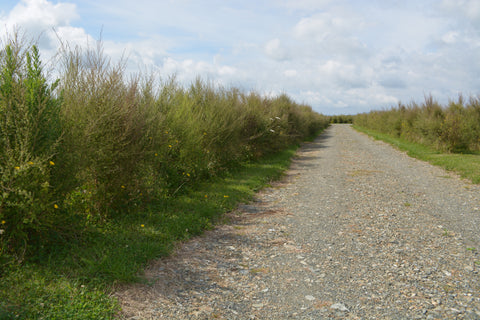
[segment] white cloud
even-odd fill
[[[286,77],[294,78],[298,76],[298,74],[297,70],[292,69],[288,69],[283,72],[283,75]]]
[[[447,33],[442,36],[442,41],[447,44],[452,44],[456,43],[459,37],[459,33],[454,31],[448,31]]]
[[[441,8],[443,9],[445,14],[450,15],[455,14],[453,15],[458,15],[463,18],[467,18],[470,22],[480,27],[480,1],[476,0],[443,0],[441,4]]]
[[[232,76],[236,74],[237,73],[237,69],[233,67],[226,66],[222,66],[218,68],[218,74],[221,76]]]
[[[276,4],[277,4],[284,7],[289,9],[290,10],[298,10],[310,12],[326,8],[328,5],[336,1],[330,0],[275,0]]]
[[[345,34],[351,31],[352,23],[348,21],[342,17],[334,15],[327,13],[320,13],[310,17],[302,18],[297,24],[294,29],[294,33],[297,37],[301,38],[305,38],[312,39],[318,42],[326,40],[327,38],[341,34]]]
[[[69,30],[71,22],[79,18],[77,13],[75,4],[65,3],[54,4],[46,0],[21,0],[6,16],[0,17],[0,24],[6,27],[6,31],[12,33],[15,29],[21,32],[26,32],[33,38],[45,37],[49,40],[41,42],[49,49],[52,48],[55,35],[52,28],[56,27],[59,31],[68,36],[78,33],[76,29]]]
[[[279,61],[289,59],[290,57],[288,53],[286,48],[282,46],[281,41],[277,38],[267,42],[264,49],[266,55],[271,58]]]
[[[65,26],[70,24],[74,20],[78,19],[79,17],[77,13],[75,4],[63,3],[54,4],[46,0],[21,0],[12,10],[3,22],[5,24],[9,27],[16,24],[29,29],[34,28],[39,29],[39,31],[55,26]]]
[[[95,45],[95,40],[85,32],[84,28],[75,27],[70,24],[80,18],[76,10],[76,5],[71,3],[64,3],[60,2],[56,4],[46,0],[21,0],[9,13],[0,17],[0,25],[5,26],[5,32],[11,35],[16,32],[25,37],[27,41],[32,40],[36,42],[41,51],[43,63],[48,63],[55,56],[62,41],[73,47],[78,46],[84,47]]]
[[[363,88],[368,87],[369,78],[366,72],[367,70],[363,68],[359,65],[344,63],[337,61],[333,60],[329,60],[324,64],[319,66],[319,76],[323,76],[334,81],[335,86],[344,89],[359,88]]]
[[[171,57],[165,57],[162,62],[157,64],[157,69],[160,74],[164,78],[175,74],[177,80],[183,83],[189,83],[193,81],[199,76],[208,81],[212,81],[216,84],[226,86],[230,85],[241,73],[234,67],[209,63],[205,61],[196,61],[191,59],[181,60],[177,60]]]

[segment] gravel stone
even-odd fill
[[[344,312],[349,312],[349,310],[344,304],[340,303],[336,303],[332,305],[331,304],[330,308],[333,309]]]
[[[154,262],[144,271],[144,282],[118,287],[114,294],[120,301],[123,319],[480,319],[480,188],[441,169],[411,158],[382,142],[375,141],[345,125],[333,125],[314,142],[306,144],[300,149],[284,179],[259,193],[255,202],[243,205],[230,214],[231,222],[179,246],[172,256]]]

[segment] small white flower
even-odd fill
[[[274,133],[276,132],[272,129],[270,129],[270,132]]]

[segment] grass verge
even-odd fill
[[[8,266],[0,277],[0,319],[113,319],[119,312],[118,303],[110,295],[116,283],[137,282],[139,273],[146,264],[153,259],[168,255],[173,248],[175,243],[200,234],[205,230],[222,221],[223,214],[235,208],[239,203],[251,200],[256,191],[268,185],[272,181],[280,178],[282,174],[288,167],[297,147],[296,146],[254,162],[244,163],[237,169],[220,178],[213,179],[186,190],[174,198],[162,199],[146,204],[138,204],[138,209],[135,214],[121,215],[120,219],[90,226],[87,234],[76,241],[57,239],[52,239],[52,245],[39,247],[34,259],[30,259],[22,264]]]
[[[428,162],[434,165],[439,166],[449,171],[452,171],[458,174],[462,177],[468,179],[473,183],[480,184],[480,153],[461,154],[455,153],[443,153],[431,147],[422,144],[410,142],[403,139],[394,137],[390,135],[367,129],[358,126],[354,126],[355,129],[359,131],[367,134],[375,139],[384,141],[394,146],[403,151],[406,151],[409,156]]]

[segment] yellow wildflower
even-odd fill
[[[2,225],[6,223],[5,219],[4,221],[3,219],[1,222]]]
[[[185,174],[189,177],[190,177],[190,174],[189,173]]]
[[[33,165],[34,163],[31,161],[28,162],[29,165]]]
[[[155,153],[155,156],[158,156],[158,153]]]
[[[141,227],[144,228],[144,224],[141,224]]]
[[[172,148],[172,145],[168,145],[169,148]]]
[[[125,189],[125,186],[123,185],[120,187],[123,189]]]
[[[54,165],[56,164],[52,161],[49,161],[49,164],[53,166]]]
[[[60,207],[56,204],[54,204],[54,208],[57,209]]]
[[[224,195],[224,198],[228,198],[229,196],[228,195]]]
[[[18,170],[21,168],[19,166],[15,166],[15,169]]]

